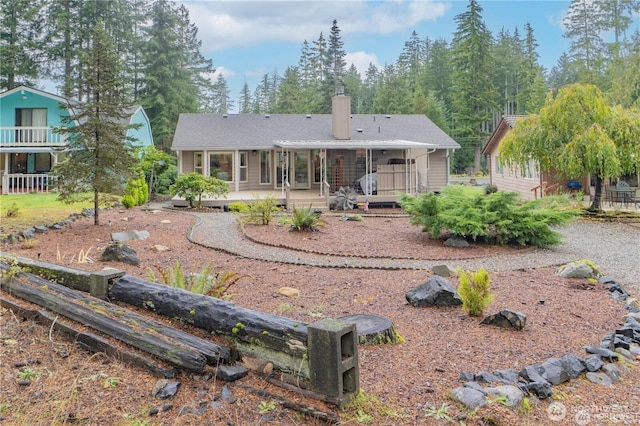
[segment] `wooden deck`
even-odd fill
[[[247,202],[258,199],[263,199],[269,196],[273,196],[277,201],[278,205],[287,207],[288,208],[294,205],[301,206],[307,206],[311,204],[314,208],[323,209],[328,209],[330,204],[335,199],[335,195],[331,194],[326,197],[320,195],[318,190],[291,190],[287,201],[286,193],[280,190],[264,191],[249,191],[229,192],[226,198],[217,198],[203,197],[202,202],[203,207],[221,208],[234,202],[241,201]],[[358,194],[357,201],[363,203],[368,200],[370,206],[383,205],[388,206],[397,204],[401,195],[373,195],[369,196]],[[172,198],[171,203],[174,207],[189,207],[189,202],[177,196]]]

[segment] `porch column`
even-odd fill
[[[2,175],[2,194],[8,194],[9,188],[8,182],[9,164],[9,153],[5,153],[4,156],[5,161],[4,168]]]
[[[235,149],[234,154],[234,174],[233,178],[234,182],[234,192],[238,192],[239,191],[240,181],[240,151]]]

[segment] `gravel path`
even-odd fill
[[[480,259],[460,260],[448,265],[453,268],[476,269],[483,267],[493,271],[535,268],[558,265],[577,260],[588,259],[594,262],[607,275],[635,292],[640,291],[640,224],[597,222],[579,220],[558,230],[564,235],[562,245],[550,248],[536,249],[515,255],[500,255]],[[237,223],[237,217],[230,213],[203,214],[195,213],[199,220],[192,230],[189,239],[198,244],[246,258],[275,262],[322,267],[381,269],[428,269],[435,265],[445,263],[440,261],[381,258],[371,259],[333,255],[323,255],[295,250],[272,247],[254,243],[244,238]]]

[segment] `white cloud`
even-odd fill
[[[203,41],[202,51],[205,55],[224,49],[253,46],[263,43],[284,42],[299,42],[316,40],[321,32],[327,37],[334,19],[336,19],[342,35],[352,33],[385,34],[412,29],[423,21],[435,20],[443,16],[450,7],[450,3],[430,0],[349,1],[182,1],[189,8],[191,21],[197,25],[199,38]]]
[[[347,68],[349,68],[351,64],[354,64],[363,79],[370,64],[372,64],[378,68],[381,68],[376,54],[368,53],[361,51],[357,52],[347,53],[345,57],[345,60],[347,64]]]

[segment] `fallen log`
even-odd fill
[[[6,263],[0,262],[0,269],[7,272],[0,282],[0,287],[13,295],[44,307],[95,329],[179,367],[196,372],[202,372],[209,358],[217,362],[225,359],[225,354],[220,351],[221,346],[213,344],[209,347],[206,355],[190,346],[183,341],[194,339],[201,340],[196,345],[205,346],[209,343],[183,332],[182,341],[178,341],[166,336],[180,331],[170,331],[170,327],[95,298],[43,279],[33,274],[12,271]],[[230,349],[226,348],[230,355]]]
[[[93,353],[102,353],[113,358],[135,367],[145,369],[157,376],[169,379],[176,377],[176,370],[165,368],[151,358],[120,348],[115,347],[112,343],[101,337],[95,334],[81,331],[55,317],[49,312],[45,310],[40,310],[30,309],[4,298],[0,297],[0,306],[11,310],[16,316],[36,322],[50,328],[76,343],[84,349]]]
[[[126,275],[111,282],[107,294],[108,298],[145,309],[170,318],[178,319],[201,329],[218,334],[234,342],[240,353],[271,361],[282,371],[291,371],[308,378],[308,364],[305,357],[307,350],[307,326],[296,321],[240,307],[232,303],[216,298],[146,281],[130,275]]]

